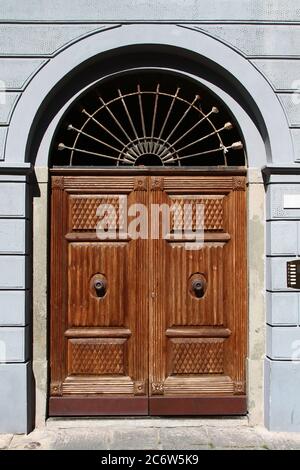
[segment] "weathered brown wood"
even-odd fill
[[[235,314],[232,319],[233,329],[235,332],[233,348],[240,353],[233,355],[233,365],[234,373],[233,373],[235,392],[237,395],[246,393],[246,380],[245,359],[248,347],[247,342],[247,332],[248,326],[246,285],[247,287],[247,264],[246,241],[247,236],[246,225],[246,205],[245,178],[238,176],[233,177],[234,183],[234,188],[233,192],[234,200],[233,202],[234,206],[233,211],[236,215],[234,249],[235,277],[238,280],[236,288],[241,288],[241,296],[235,290],[234,303],[234,310]]]
[[[91,241],[97,242],[99,241],[99,237],[98,239],[96,232],[89,232],[91,233],[85,232],[86,233],[70,232],[72,233],[67,233],[65,236],[66,240],[70,241],[93,242]],[[112,239],[111,238],[110,243],[115,242],[120,244],[121,239],[123,243],[131,241],[127,234],[120,234],[118,231],[118,239]],[[104,241],[103,244],[105,243]]]
[[[129,329],[123,328],[114,327],[110,328],[109,327],[105,328],[100,328],[94,327],[90,328],[86,327],[87,328],[71,328],[65,331],[65,336],[73,338],[79,337],[109,337],[114,338],[123,337],[127,337],[131,336],[131,332]]]
[[[133,296],[131,281],[126,272],[126,267],[130,257],[134,255],[129,244],[95,243],[72,243],[69,244],[69,268],[68,272],[69,276],[68,285],[69,292],[68,299],[68,322],[70,326],[77,327],[83,326],[90,327],[118,327],[124,324],[126,320],[127,297],[121,294],[129,289]],[[107,293],[102,297],[98,297],[94,289],[90,284],[91,279],[98,273],[105,275],[107,282]]]
[[[165,263],[165,256],[164,256],[166,241],[162,239],[160,231],[156,240],[154,237],[149,240],[149,255],[150,261],[149,266],[150,294],[151,298],[149,306],[149,395],[162,395],[164,392],[164,382],[166,375],[166,366],[165,317],[166,313],[163,307],[162,298],[166,295],[165,274],[167,269],[170,275],[169,282],[173,282],[173,274]],[[169,203],[163,197],[165,193],[162,188],[164,187],[164,179],[151,176],[151,190],[149,193],[149,205],[154,206],[158,206],[163,203]]]
[[[71,241],[80,241],[84,242],[99,241],[99,239],[94,232],[86,233],[70,232],[65,235],[66,240]],[[225,242],[231,239],[229,233],[219,233],[204,233],[204,242]],[[180,243],[183,241],[193,241],[194,237],[192,234],[190,235],[187,233],[183,234],[182,238],[176,238],[176,235],[169,233],[171,234],[166,234],[165,239],[172,243]],[[111,239],[110,242],[115,242],[120,243],[120,240],[127,242],[131,240],[127,233],[118,233],[118,239],[115,240]]]
[[[120,374],[113,375],[109,374],[102,375],[100,369],[98,375],[91,375],[77,374],[66,377],[62,385],[62,394],[65,396],[73,396],[84,395],[89,396],[98,395],[99,397],[104,396],[112,396],[116,395],[131,396],[134,394],[135,384],[131,377]],[[107,365],[100,361],[97,362],[97,366],[102,364],[106,367],[111,365],[109,360]]]
[[[145,414],[145,403],[150,395],[150,414],[242,414],[246,411],[245,388],[245,361],[247,350],[246,184],[245,170],[240,168],[203,170],[152,170],[147,169],[119,170],[52,170],[51,253],[51,358],[50,415]],[[128,196],[127,204],[144,204],[148,209],[148,223],[150,236],[152,204],[191,205],[189,215],[193,230],[197,223],[196,202],[204,206],[204,239],[200,249],[188,250],[186,244],[192,238],[179,239],[175,230],[178,214],[170,215],[170,237],[132,239],[122,230],[122,217],[117,204],[118,195]],[[116,234],[108,240],[99,240],[95,233],[97,222],[96,208],[103,201],[109,202],[116,210]],[[194,277],[204,279],[205,289],[202,297],[197,297],[192,287]],[[106,292],[100,298],[94,290],[95,278],[105,279]],[[120,398],[125,407],[114,408],[112,404]]]
[[[203,242],[226,242],[230,240],[230,235],[227,233],[206,233],[204,232]],[[172,243],[177,243],[193,241],[194,240],[194,236],[193,234],[185,233],[179,238],[174,233],[170,233],[165,236],[166,241],[168,241]]]
[[[215,393],[231,396],[244,394],[246,346],[246,235],[245,176],[228,176],[224,174],[217,177],[187,176],[172,176],[156,177],[164,180],[156,184],[157,189],[151,192],[150,197],[153,204],[170,204],[175,201],[177,205],[202,203],[204,207],[204,222],[205,234],[217,231],[221,236],[225,233],[229,235],[220,242],[221,238],[205,240],[200,249],[187,250],[184,242],[170,242],[160,238],[151,242],[151,271],[153,290],[150,315],[150,386],[150,395],[164,395],[166,400],[175,396],[209,396]],[[190,279],[198,273],[206,280],[206,291],[200,299],[192,295],[189,286]],[[188,213],[192,224],[196,221],[193,210]]]
[[[75,167],[57,166],[50,169],[50,173],[53,175],[70,175],[78,177],[85,176],[106,176],[122,175],[122,177],[130,175],[167,175],[171,176],[178,175],[196,175],[219,176],[240,175],[245,176],[248,170],[244,167],[234,166],[222,167],[218,166],[186,167],[148,167],[120,168],[112,167],[108,168],[98,167],[83,167],[77,166]]]
[[[245,396],[236,396],[226,397],[222,396],[212,397],[203,397],[192,396],[188,397],[151,397],[149,400],[149,413],[154,416],[158,416],[175,415],[179,416],[198,415],[208,416],[223,415],[245,415],[247,412],[247,401]]]
[[[147,192],[134,177],[125,177],[121,180],[117,177],[99,176],[95,177],[89,176],[72,177],[55,175],[52,199],[51,294],[51,380],[50,395],[67,397],[86,396],[102,398],[118,396],[129,398],[134,402],[136,396],[147,395],[148,369],[147,327],[148,323],[147,293],[148,273],[140,274],[136,268],[142,260],[147,258],[143,251],[147,245],[145,240],[132,240],[127,237],[119,238],[124,223],[118,202],[119,196],[128,195],[128,204],[146,202]],[[100,204],[107,204],[109,210],[116,210],[115,227],[117,231],[114,239],[89,239],[90,231],[95,231],[97,224],[97,209]],[[105,279],[106,290],[100,297],[95,289],[96,279]],[[128,409],[134,412],[134,404]],[[99,413],[107,413],[100,409]],[[65,236],[72,233],[72,237]]]
[[[215,396],[219,395],[224,396],[232,396],[234,393],[234,384],[231,377],[222,374],[216,375],[209,373],[205,374],[184,375],[184,382],[181,375],[172,375],[167,378],[164,383],[164,391],[166,396],[172,395],[183,396]]]
[[[51,306],[50,329],[50,368],[51,372],[50,391],[53,395],[62,395],[62,385],[66,372],[66,353],[64,345],[64,331],[66,328],[66,317],[65,313],[66,309],[67,293],[67,245],[64,239],[67,223],[67,202],[66,195],[64,191],[64,176],[53,176],[51,182],[51,218],[50,222],[51,230],[51,265],[50,288],[50,302]]]
[[[112,397],[94,397],[78,396],[76,397],[51,397],[49,401],[49,415],[52,416],[125,416],[138,415],[142,416],[148,414],[148,398],[136,396],[133,398],[120,396]]]
[[[166,337],[205,337],[214,338],[221,337],[225,338],[230,336],[231,332],[228,328],[202,327],[175,327],[166,329]]]

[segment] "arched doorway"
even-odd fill
[[[57,129],[52,146],[51,245],[51,356],[50,415],[140,415],[243,414],[247,411],[245,365],[247,345],[246,196],[246,164],[241,132],[229,109],[210,91],[187,77],[166,71],[141,70],[118,74],[89,88],[64,114]]]
[[[187,76],[206,86],[227,105],[234,115],[241,129],[247,149],[248,171],[248,247],[249,253],[247,266],[249,294],[249,345],[247,362],[248,404],[249,417],[252,424],[263,424],[264,402],[263,368],[265,353],[265,283],[264,260],[268,241],[265,237],[265,190],[261,168],[271,162],[276,163],[286,161],[291,158],[292,146],[291,138],[283,111],[276,96],[268,83],[250,62],[224,44],[200,31],[195,31],[172,25],[125,25],[120,28],[94,34],[77,42],[52,58],[29,84],[17,104],[11,120],[6,142],[6,164],[27,171],[32,167],[37,184],[34,188],[33,207],[33,257],[33,372],[35,379],[35,398],[29,402],[36,407],[36,423],[43,426],[48,415],[48,397],[49,393],[48,368],[49,351],[48,344],[48,319],[50,315],[50,306],[48,302],[48,272],[49,260],[47,247],[49,222],[47,209],[49,200],[49,148],[62,115],[86,86],[93,81],[105,78],[117,70],[144,67],[173,70],[178,74]],[[88,67],[92,62],[95,72]]]

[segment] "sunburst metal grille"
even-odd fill
[[[172,93],[165,90],[157,82],[152,89],[145,89],[139,84],[123,92],[119,87],[108,99],[100,94],[99,90],[93,93],[93,98],[84,103],[80,111],[81,117],[73,122],[71,113],[67,117],[68,137],[65,133],[57,148],[63,152],[65,163],[71,166],[75,165],[114,166],[156,166],[221,165],[244,164],[243,144],[240,140],[235,140],[238,135],[236,129],[232,135],[233,124],[229,121],[227,113],[219,113],[218,107],[211,101],[203,100],[198,93],[189,99],[184,95],[178,85]],[[228,154],[233,155],[228,163]],[[235,160],[234,154],[239,155]]]

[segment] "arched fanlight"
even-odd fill
[[[114,97],[105,101],[101,95],[94,97],[99,104],[91,112],[86,105],[81,110],[83,120],[78,126],[69,121],[67,127],[68,131],[74,135],[73,144],[60,142],[57,148],[65,152],[69,150],[69,165],[73,166],[75,155],[87,156],[90,160],[93,156],[95,165],[108,164],[119,166],[161,165],[166,166],[201,165],[203,157],[212,156],[211,164],[214,164],[213,155],[222,155],[222,165],[227,166],[227,155],[229,150],[239,150],[244,147],[240,140],[228,143],[228,135],[224,144],[224,134],[229,132],[233,128],[233,124],[226,120],[220,124],[220,115],[216,125],[214,117],[219,113],[218,106],[212,105],[209,110],[203,111],[201,103],[201,98],[197,93],[191,101],[181,95],[179,86],[173,94],[162,90],[158,82],[153,90],[144,89],[138,84],[134,91],[122,93],[121,89],[117,89]]]

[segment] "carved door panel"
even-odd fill
[[[65,176],[52,176],[51,255],[51,377],[49,415],[109,415],[234,414],[246,413],[245,382],[246,330],[246,205],[245,176],[167,176],[129,176],[72,176],[66,171]],[[143,204],[146,209],[148,235],[141,238],[128,235],[129,209],[134,204]],[[110,230],[102,240],[95,231],[100,219],[109,224]],[[160,209],[167,214],[166,233],[161,220],[158,234],[156,216]],[[204,228],[204,239],[193,242],[195,228]]]
[[[150,305],[150,354],[149,369],[151,387],[150,414],[225,414],[246,412],[245,387],[246,325],[246,285],[245,178],[238,176],[210,177],[206,176],[182,177],[152,177],[150,197],[153,204],[167,205],[171,208],[169,234],[151,241],[151,281],[152,297]],[[200,240],[196,243],[193,239],[196,227],[199,231]],[[201,245],[201,228],[204,232],[204,240]],[[183,234],[180,227],[185,229]]]
[[[143,177],[90,177],[52,176],[52,211],[51,224],[52,236],[51,259],[51,382],[49,411],[51,415],[148,414],[148,386],[148,272],[140,269],[141,260],[147,259],[147,240],[129,238],[126,233],[127,211],[123,204],[125,196],[129,205],[136,203],[147,203],[147,179]],[[95,230],[100,219],[109,230],[109,234],[99,239]]]

